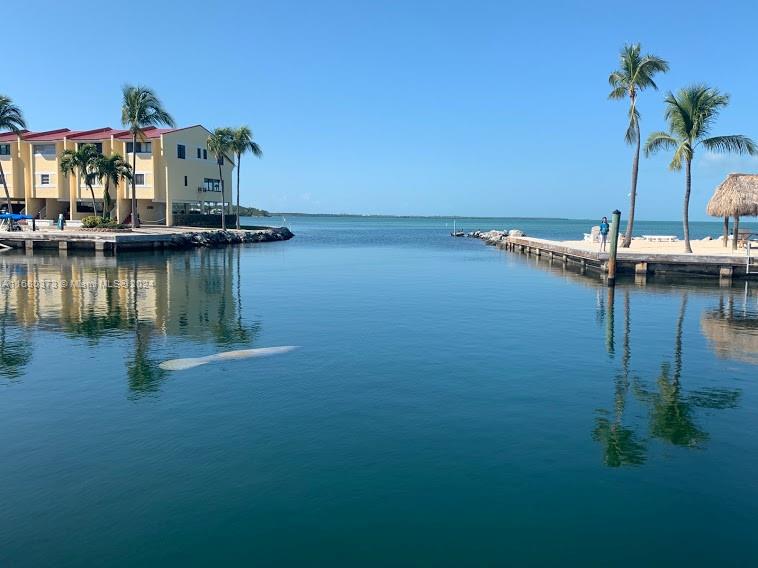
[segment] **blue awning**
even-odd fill
[[[24,215],[12,213],[0,213],[0,219],[5,220],[10,220],[17,221],[27,219],[33,219],[33,217],[28,215]]]

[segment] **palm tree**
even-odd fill
[[[103,217],[108,219],[111,208],[111,200],[109,191],[111,184],[117,188],[121,180],[132,181],[132,167],[119,153],[114,153],[107,157],[101,155],[96,165],[96,173],[99,180],[104,181],[103,204],[104,202]]]
[[[245,153],[249,151],[256,157],[261,158],[263,154],[261,147],[253,140],[253,134],[251,130],[248,126],[244,125],[233,131],[231,150],[236,155],[237,183],[236,208],[236,228],[240,230],[240,172],[241,156]]]
[[[145,127],[165,125],[171,127],[175,124],[173,118],[163,107],[156,94],[149,88],[142,86],[123,85],[122,90],[122,125],[128,128],[132,136],[132,171],[136,171],[137,138],[144,139],[144,131]],[[131,212],[132,228],[140,227],[137,216],[136,183],[136,176],[133,176],[131,182]]]
[[[226,230],[225,213],[225,199],[224,182],[221,167],[223,163],[225,154],[231,152],[234,133],[232,129],[223,127],[215,129],[208,138],[207,144],[208,148],[216,157],[218,167],[221,193],[221,212],[222,230]]]
[[[94,192],[92,185],[97,180],[97,166],[101,155],[97,150],[96,146],[92,144],[84,144],[79,146],[76,150],[64,150],[60,157],[60,170],[65,175],[74,174],[78,174],[78,182],[80,187],[82,178],[83,178],[91,194],[93,209],[93,214],[97,216],[97,210]]]
[[[609,75],[609,82],[612,88],[609,99],[623,99],[628,97],[630,102],[629,113],[629,123],[625,136],[626,143],[635,145],[632,170],[629,218],[621,247],[629,247],[631,242],[634,221],[641,140],[639,121],[640,116],[636,105],[637,93],[649,87],[657,90],[657,86],[653,80],[653,76],[658,73],[666,73],[669,69],[669,64],[664,60],[651,54],[641,55],[641,48],[640,43],[624,45],[620,53],[620,68]]]
[[[650,135],[645,145],[646,157],[662,149],[674,149],[674,154],[669,169],[678,171],[685,167],[685,191],[683,213],[683,223],[686,254],[692,252],[689,236],[688,212],[691,189],[691,168],[696,148],[701,145],[708,151],[721,153],[734,152],[740,154],[756,154],[758,149],[751,139],[742,135],[714,136],[709,138],[710,130],[721,109],[729,104],[729,96],[704,85],[694,85],[680,90],[676,96],[670,91],[665,100],[666,108],[665,117],[669,126],[669,132],[655,132]]]
[[[27,127],[26,126],[22,113],[19,107],[13,104],[12,100],[8,97],[4,95],[0,95],[0,131],[10,131],[18,134]],[[5,193],[7,207],[8,213],[12,212],[11,202],[9,192],[2,165],[2,161],[0,161],[0,177],[2,180]]]

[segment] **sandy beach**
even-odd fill
[[[666,242],[652,242],[642,239],[634,239],[629,248],[618,247],[618,256],[635,253],[656,254],[684,254],[684,241]],[[725,248],[720,239],[712,240],[691,240],[693,255],[722,256],[733,256],[746,257],[746,249],[742,247],[735,250],[731,248],[731,242]],[[580,240],[560,241],[562,245],[591,252],[600,252],[599,244]],[[754,243],[753,254],[758,253]]]

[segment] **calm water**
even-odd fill
[[[298,237],[290,242],[183,253],[93,258],[1,255],[0,322],[0,566],[377,565],[754,565],[758,557],[758,477],[758,286],[620,282],[613,293],[596,281],[549,263],[501,252],[472,239],[450,239],[444,219],[287,218]],[[168,359],[203,356],[227,350],[297,344],[298,351],[274,357],[214,363],[184,371],[163,371],[157,364]],[[576,238],[589,222],[545,220],[463,220],[462,228],[519,227],[534,235]],[[21,289],[20,281],[107,282],[144,283],[142,288]],[[694,226],[700,234],[719,234],[717,223]],[[675,233],[676,224],[657,224],[655,233]]]

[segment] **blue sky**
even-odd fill
[[[607,101],[607,76],[616,66],[619,47],[634,40],[671,63],[671,72],[659,78],[660,92],[646,91],[640,100],[643,134],[663,128],[662,94],[693,82],[706,82],[731,94],[733,100],[718,122],[713,134],[743,133],[758,139],[758,77],[753,36],[758,7],[734,2],[722,9],[712,2],[565,3],[561,2],[332,1],[306,2],[174,2],[152,1],[63,3],[44,0],[3,7],[3,20],[20,22],[4,30],[5,55],[0,90],[21,105],[31,129],[118,127],[121,85],[127,81],[153,87],[180,125],[200,123],[208,127],[249,123],[266,154],[262,160],[247,157],[242,164],[243,202],[276,211],[337,212],[444,215],[597,217],[617,207],[626,211],[632,150],[624,144],[626,102]],[[682,213],[683,174],[668,171],[665,155],[642,161],[637,216],[644,219],[679,219]],[[699,155],[694,168],[691,219],[705,219],[705,204],[716,184],[730,171],[758,171],[758,159]],[[138,28],[136,56],[130,43],[130,27]]]

